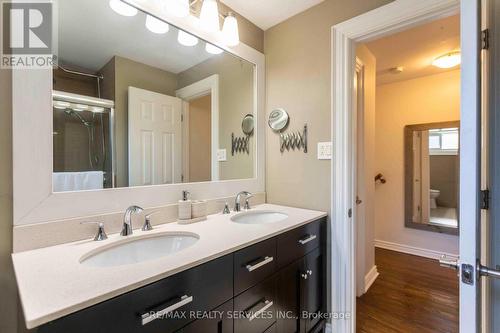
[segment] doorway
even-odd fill
[[[478,154],[479,148],[479,93],[480,89],[479,58],[478,38],[480,29],[480,1],[422,1],[416,2],[397,0],[392,3],[337,25],[332,28],[332,74],[333,90],[332,111],[332,135],[334,159],[332,163],[332,213],[332,255],[332,303],[332,311],[349,312],[352,318],[356,318],[356,235],[357,219],[355,207],[356,193],[356,130],[357,118],[353,108],[353,92],[355,45],[379,38],[445,17],[458,14],[461,6],[461,36],[463,63],[461,71],[461,91],[467,91],[467,94],[461,94],[461,117],[463,121],[461,125],[460,213],[460,219],[472,221],[460,224],[460,262],[471,266],[479,257],[478,229],[479,209],[473,204],[478,201],[480,191]],[[475,332],[480,325],[480,296],[474,282],[473,273],[470,283],[460,283],[460,330]],[[346,320],[332,323],[336,332],[355,332],[355,320]]]

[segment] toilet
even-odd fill
[[[437,208],[437,203],[436,199],[438,198],[440,194],[440,190],[438,190],[430,189],[430,208]]]

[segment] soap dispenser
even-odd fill
[[[186,220],[191,219],[192,202],[188,197],[190,194],[190,192],[184,190],[183,192],[182,190],[182,200],[179,200],[178,205],[178,214],[179,220]]]

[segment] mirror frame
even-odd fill
[[[186,183],[72,192],[54,193],[52,189],[53,158],[52,135],[53,124],[52,113],[52,69],[12,69],[13,130],[13,221],[16,226],[87,216],[121,212],[133,204],[147,208],[163,206],[177,202],[181,195],[182,190],[189,190],[194,198],[209,199],[232,196],[242,190],[247,190],[254,193],[265,192],[265,55],[243,43],[235,47],[224,46],[221,32],[208,33],[200,29],[195,17],[180,18],[164,13],[158,2],[147,0],[125,0],[131,5],[217,46],[234,55],[255,65],[254,76],[254,107],[255,127],[254,132],[257,150],[254,161],[254,178],[248,179],[193,183]]]
[[[409,125],[405,126],[404,131],[404,166],[405,202],[405,227],[410,228],[441,233],[455,235],[459,235],[459,227],[455,228],[418,223],[412,222],[413,198],[413,180],[413,156],[412,152],[413,134],[414,131],[420,131],[424,130],[455,127],[460,128],[460,121],[449,121],[445,122],[441,122],[421,124]],[[459,218],[457,213],[457,224],[460,224]]]

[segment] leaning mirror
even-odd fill
[[[254,65],[149,15],[135,10],[127,16],[110,7],[109,1],[94,0],[58,1],[59,37],[58,67],[53,72],[53,192],[88,190],[107,188],[254,178],[254,139],[250,140],[250,154],[223,154],[228,157],[224,162],[217,159],[217,151],[231,151],[231,133],[241,131],[241,120],[245,117],[244,130],[253,132],[254,98]]]
[[[459,172],[460,168],[459,149],[459,121],[411,125],[405,126],[405,223],[406,227],[452,234],[458,234],[459,212]]]

